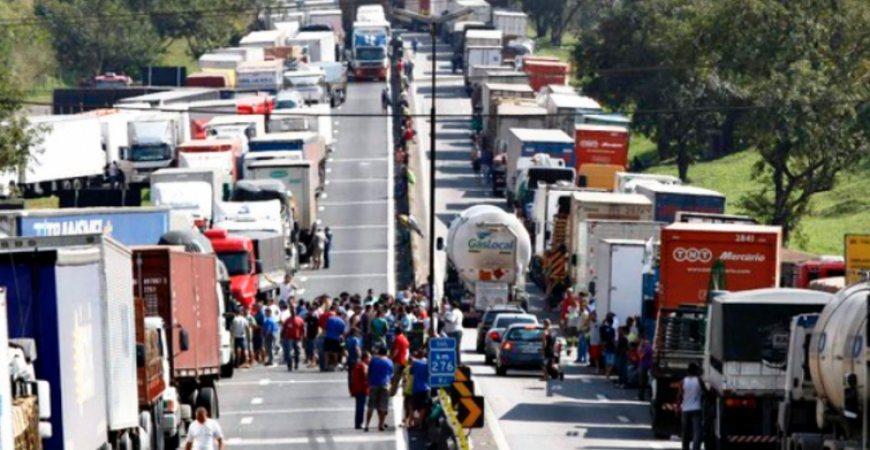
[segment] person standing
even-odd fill
[[[393,378],[391,386],[391,393],[395,392],[403,372],[408,363],[410,344],[401,327],[396,327],[395,332],[395,337],[393,341],[391,356],[395,369],[395,375]]]
[[[421,426],[427,414],[430,402],[429,396],[430,392],[428,363],[424,350],[420,349],[415,352],[414,358],[410,368],[410,372],[412,383],[410,407],[411,411],[409,423],[409,428],[416,428]]]
[[[613,327],[613,322],[611,318],[607,318],[604,323],[600,328],[600,335],[601,345],[603,349],[605,373],[606,378],[608,381],[613,373],[616,356],[616,340],[615,331]]]
[[[369,393],[368,374],[368,370],[370,359],[370,353],[364,352],[360,358],[351,366],[349,388],[351,396],[355,398],[355,408],[354,425],[355,429],[361,429],[363,424],[366,402]]]
[[[208,411],[203,407],[196,408],[196,420],[191,423],[188,428],[185,449],[188,450],[224,450],[223,434],[220,426],[218,422],[208,417]]]
[[[309,367],[316,367],[318,360],[316,350],[316,343],[319,331],[319,319],[312,304],[312,310],[309,311],[305,319],[305,344],[306,362]]]
[[[445,309],[443,330],[447,336],[454,339],[457,365],[461,364],[461,345],[463,330],[462,331],[463,314],[460,309],[452,306],[449,302],[445,302]]]
[[[378,431],[386,431],[385,421],[388,412],[390,395],[389,390],[390,383],[395,371],[393,363],[387,356],[387,350],[385,346],[379,346],[377,350],[377,356],[370,361],[368,376],[369,391],[368,408],[364,430],[368,431],[373,413],[376,409],[378,417]]]
[[[390,96],[389,89],[385,86],[381,93],[381,97],[382,107],[383,112],[386,113],[391,102],[390,100]]]
[[[292,297],[295,297],[298,287],[293,280],[293,275],[290,273],[286,273],[283,281],[279,286],[279,299],[284,302],[289,302]]]
[[[301,317],[296,314],[295,310],[291,306],[290,311],[290,316],[283,322],[282,329],[282,343],[284,358],[284,362],[288,369],[290,371],[299,369],[300,355],[300,342],[303,338],[305,333],[305,324]]]
[[[324,352],[326,356],[326,370],[334,370],[340,361],[342,350],[341,340],[346,330],[346,325],[344,320],[335,312],[327,320],[325,329],[324,346]],[[337,309],[334,305],[332,309]]]
[[[235,361],[236,367],[249,367],[249,363],[248,344],[247,337],[249,333],[248,327],[247,310],[237,310],[235,316],[231,324],[231,331],[234,341]]]
[[[639,355],[638,356],[639,363],[638,364],[639,371],[638,372],[639,377],[638,384],[638,399],[644,401],[646,397],[646,392],[648,388],[650,371],[651,371],[653,363],[653,352],[651,343],[647,337],[641,337],[641,341],[638,350]]]
[[[549,319],[544,319],[543,323],[542,346],[543,358],[542,377],[542,381],[546,381],[549,376],[550,369],[555,360],[555,337],[552,332],[551,327],[551,323]]]
[[[597,319],[597,313],[594,311],[590,311],[589,316],[589,362],[591,367],[594,367],[599,374],[603,374],[603,366],[601,362],[602,353],[601,346],[601,341],[600,328]]]
[[[584,364],[588,363],[590,323],[590,314],[586,306],[586,302],[582,299],[582,295],[581,293],[580,309],[578,335],[578,345],[576,363],[580,364]]]
[[[387,340],[386,338],[388,330],[388,323],[383,310],[379,304],[376,308],[377,310],[376,317],[371,322],[371,344],[373,348],[380,347],[387,348]]]
[[[329,269],[330,265],[330,256],[329,256],[332,244],[333,234],[328,226],[324,229],[324,238],[323,265],[323,269]]]
[[[275,341],[280,329],[277,319],[273,314],[272,308],[265,307],[265,315],[261,329],[262,331],[264,353],[264,364],[271,367],[274,363],[274,347]]]
[[[698,364],[693,362],[689,364],[686,377],[680,382],[678,393],[678,397],[681,408],[681,424],[682,450],[690,450],[690,442],[691,444],[691,450],[701,450],[702,435],[701,412],[703,389],[700,378],[700,370]]]

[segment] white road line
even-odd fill
[[[293,445],[311,445],[317,443],[330,443],[343,444],[348,443],[352,444],[394,442],[396,437],[388,435],[377,435],[367,434],[365,435],[333,435],[326,437],[298,437],[276,438],[231,438],[226,441],[227,446],[237,446],[241,447],[258,446]]]
[[[499,419],[486,396],[484,396],[484,401],[485,405],[484,412],[486,425],[489,427],[498,450],[510,450],[510,447],[500,426]]]
[[[326,173],[330,173],[332,172],[332,168],[326,168],[325,171]]]
[[[581,377],[580,379],[582,383],[588,384],[591,383],[590,379],[586,377]]]
[[[322,379],[292,380],[274,380],[270,381],[269,386],[273,386],[293,384],[328,384],[333,383],[337,384],[342,383],[347,383],[347,378],[324,378]],[[220,381],[220,386],[260,386],[260,381]],[[262,403],[262,398],[253,398],[252,404]],[[361,274],[364,276],[383,276],[383,274]],[[332,277],[341,276],[343,275],[324,275],[323,277]],[[253,402],[259,400],[259,403],[255,403]],[[313,276],[310,278],[314,278],[318,276]]]
[[[620,422],[625,423],[629,423],[630,421],[626,416],[620,415],[616,417]]]
[[[385,224],[370,224],[368,225],[335,225],[337,226],[330,225],[330,229],[333,231],[338,230],[344,230],[367,229],[376,229],[385,228],[388,226]]]
[[[335,163],[349,163],[372,162],[384,162],[392,158],[388,157],[370,157],[366,158],[343,158],[339,159],[329,158],[328,161]]]
[[[306,276],[300,276],[299,278],[300,282],[304,282],[308,280],[308,277]]]
[[[237,411],[220,411],[220,415],[258,415],[267,414],[271,415],[292,414],[303,414],[318,413],[322,412],[326,413],[337,412],[348,412],[356,410],[352,407],[336,407],[334,408],[308,408],[286,409],[255,410]]]
[[[390,116],[386,116],[387,149],[388,153],[387,162],[387,225],[387,240],[388,244],[387,263],[387,293],[395,293],[395,254],[394,249],[395,231],[395,217],[394,210],[395,206],[393,180],[394,178],[394,157],[393,152],[394,144]],[[395,413],[393,417],[398,417]],[[397,436],[398,434],[398,425],[397,427]]]
[[[376,177],[370,178],[345,178],[333,180],[335,184],[350,183],[375,182],[382,182],[388,180],[388,178]]]
[[[318,206],[318,211],[321,212],[325,210],[325,207],[321,205],[322,206]]]
[[[353,250],[344,250],[330,251],[330,254],[338,255],[345,254],[360,254],[381,253],[385,253],[389,251],[388,249],[355,249]]]
[[[336,202],[324,202],[320,204],[326,206],[349,206],[366,205],[385,204],[387,200],[370,200],[368,201],[358,201]]]
[[[254,397],[256,398],[252,398],[251,403],[253,405],[258,405],[263,403],[263,399],[259,397]]]
[[[253,417],[249,416],[248,416],[241,418],[240,423],[242,425],[250,425],[253,421]]]
[[[265,379],[261,379],[258,383],[260,384],[258,385],[264,386],[270,384],[271,380],[266,378]]]
[[[322,192],[319,198],[322,199],[327,199],[328,197],[328,193],[324,192]]]
[[[394,435],[396,443],[396,450],[407,450],[408,446],[407,437],[404,429],[399,426],[401,421],[399,412],[403,410],[402,399],[401,401],[402,396],[397,395],[392,397],[391,403],[392,403]]]

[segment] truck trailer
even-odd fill
[[[0,212],[0,234],[7,237],[33,237],[102,234],[113,238],[125,245],[155,244],[163,234],[173,228],[177,219],[170,214],[169,208],[161,207],[121,207],[119,208],[76,208],[9,211]]]

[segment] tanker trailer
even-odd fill
[[[870,299],[870,283],[864,282],[841,290],[820,314],[796,316],[792,321],[784,399],[779,409],[778,426],[783,450],[845,450],[867,448],[867,425],[868,379],[867,310]]]
[[[450,225],[447,236],[446,247],[448,262],[447,280],[460,286],[463,311],[467,311],[466,317],[473,320],[491,305],[507,303],[515,303],[526,307],[525,284],[525,275],[531,256],[531,243],[529,235],[522,223],[517,217],[491,205],[477,205],[463,211]]]

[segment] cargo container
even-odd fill
[[[493,26],[504,34],[505,39],[520,37],[525,37],[527,33],[527,27],[528,17],[526,13],[517,11],[494,10],[492,14],[492,20]]]
[[[620,165],[625,168],[628,164],[629,132],[625,127],[581,124],[575,126],[575,150],[577,157],[578,170],[580,165],[588,163]]]
[[[542,88],[548,85],[554,84],[559,85],[567,85],[570,74],[570,64],[558,61],[549,61],[525,57],[522,59],[522,70],[529,74],[530,84],[533,90],[537,92]]]
[[[642,312],[643,297],[642,293],[643,281],[643,270],[646,252],[646,242],[642,240],[628,239],[600,239],[597,246],[596,269],[594,277],[589,286],[589,291],[595,296],[597,313],[603,316],[611,312],[621,319],[640,316]]]
[[[303,50],[303,54],[308,56],[308,62],[314,63],[317,62],[332,62],[336,61],[335,49],[336,43],[335,35],[331,32],[325,31],[304,31],[291,38],[287,39],[286,44],[301,47],[308,50]]]
[[[231,180],[223,174],[212,168],[169,168],[156,171],[151,176],[151,198],[156,206],[165,206],[174,211],[191,216],[192,220],[201,224],[207,224],[212,218],[215,204],[223,200],[224,191],[230,190]]]
[[[498,153],[506,152],[507,141],[510,135],[510,130],[514,128],[539,129],[546,128],[546,110],[536,105],[529,99],[504,99],[496,102],[494,109],[496,115],[485,122],[486,126],[483,130],[483,146]]]
[[[311,11],[308,13],[307,20],[307,25],[325,25],[331,28],[335,38],[333,43],[340,45],[345,42],[345,36],[344,29],[342,25],[342,11],[339,9],[324,9],[326,10]]]
[[[236,69],[236,88],[240,90],[246,90],[276,92],[283,86],[283,79],[284,65],[283,60],[279,59],[265,61],[243,62]]]
[[[126,208],[77,208],[10,211],[0,212],[0,233],[9,237],[30,237],[102,234],[113,238],[125,245],[155,244],[163,234],[171,229],[171,221],[169,209],[164,207],[128,207]]]
[[[17,319],[9,323],[9,337],[33,339],[39,351],[35,366],[37,377],[47,380],[51,386],[52,436],[43,442],[46,449],[97,448],[108,444],[116,448],[130,448],[139,437],[139,417],[136,383],[136,361],[133,298],[129,283],[131,276],[129,251],[113,240],[96,235],[0,240],[0,285],[14,287],[8,290],[7,313]]]
[[[221,138],[237,138],[243,140],[243,154],[247,151],[248,143],[249,139],[265,136],[266,132],[265,117],[261,115],[253,114],[229,114],[212,117],[205,125],[204,128],[206,136]]]
[[[581,165],[578,172],[578,179],[581,186],[593,189],[599,189],[607,191],[614,191],[614,182],[615,174],[625,169],[620,165],[587,163]]]
[[[534,99],[534,93],[528,85],[492,83],[488,83],[483,84],[482,99],[482,110],[484,117],[490,120],[489,115],[494,112],[495,101],[498,99],[513,98],[519,98]]]
[[[254,47],[225,47],[212,50],[208,53],[215,54],[225,54],[238,55],[242,57],[241,62],[250,62],[263,61],[265,58],[265,49]]]
[[[466,86],[471,83],[470,76],[471,67],[482,65],[487,66],[499,66],[502,62],[502,48],[499,46],[490,46],[476,45],[474,46],[466,46],[464,54],[464,61],[463,70]]]
[[[539,154],[543,154],[553,158],[563,160],[568,168],[573,167],[573,141],[570,136],[559,130],[514,128],[509,130],[505,150],[506,158],[507,180],[506,190],[511,198],[516,185],[518,164],[521,158],[530,158]]]
[[[510,66],[507,66],[500,63],[495,65],[487,65],[484,63],[473,63],[467,66],[465,79],[466,83],[466,88],[468,92],[472,92],[477,87],[488,71],[497,72],[509,72],[513,70]]]
[[[212,169],[218,172],[223,197],[230,191],[226,190],[239,178],[241,160],[244,142],[238,137],[226,137],[224,138],[210,138],[189,141],[181,145],[178,150],[179,168]]]
[[[226,74],[222,73],[214,73],[204,72],[200,71],[189,75],[185,80],[185,86],[190,87],[222,88],[232,87]]]
[[[260,180],[269,179],[281,181],[287,191],[291,192],[295,208],[295,214],[301,232],[312,233],[317,223],[317,212],[318,168],[312,162],[298,158],[292,158],[285,152],[266,152],[265,158],[257,158],[258,154],[254,153],[245,158],[245,180]]]
[[[682,305],[701,305],[706,303],[712,268],[714,264],[724,265],[724,284],[730,292],[771,287],[777,287],[779,278],[779,250],[781,243],[781,227],[732,224],[673,223],[661,231],[659,308],[673,308]]]
[[[271,152],[300,152],[303,160],[309,162],[316,171],[316,188],[321,190],[325,177],[325,165],[327,153],[324,138],[314,131],[269,133],[266,136],[254,139],[249,142],[249,154],[245,156],[247,162],[247,158],[256,159],[269,159],[274,155],[265,155],[257,156],[256,153]],[[248,177],[247,172],[244,177]]]
[[[201,71],[205,71],[211,69],[226,71],[235,71],[240,64],[246,61],[245,55],[233,52],[234,53],[208,53],[201,55],[198,59],[198,64]]]
[[[466,50],[471,47],[478,46],[493,47],[497,47],[501,48],[503,43],[503,34],[501,30],[493,29],[469,29],[465,31],[464,40],[464,47]]]
[[[217,294],[216,259],[214,255],[186,252],[176,246],[138,246],[132,248],[132,283],[134,295],[144,300],[146,316],[159,316],[170,328],[166,343],[170,353],[171,382],[178,392],[179,401],[186,407],[181,419],[189,424],[191,418],[189,412],[199,406],[205,407],[213,418],[219,416],[217,392],[214,385],[219,377],[221,365],[219,328],[221,324]]]
[[[678,177],[667,175],[650,174],[644,173],[620,172],[615,174],[615,188],[617,192],[628,193],[635,193],[637,184],[647,181],[654,181],[662,184],[677,185],[681,185],[682,181]]]
[[[636,194],[622,194],[606,192],[584,191],[585,190],[574,192],[570,199],[563,200],[564,204],[560,204],[559,212],[563,213],[566,208],[568,213],[568,231],[565,243],[568,250],[575,248],[575,242],[579,234],[578,230],[585,221],[599,219],[630,221],[652,221],[652,204],[647,198]]]
[[[471,94],[472,107],[475,111],[483,107],[483,87],[485,83],[506,84],[528,85],[528,75],[522,72],[511,69],[497,68],[495,69],[489,69],[477,74],[474,83],[470,85]]]
[[[253,31],[241,38],[238,45],[241,47],[246,47],[265,48],[286,45],[287,33],[283,30],[265,30],[261,31]]]
[[[599,245],[603,240],[612,239],[620,239],[637,240],[646,242],[652,239],[654,243],[658,243],[660,231],[666,225],[659,222],[644,220],[585,220],[573,229],[574,242],[571,259],[571,274],[576,291],[588,290],[590,282],[594,280],[601,270],[598,266],[598,257],[600,253]],[[636,275],[641,276],[642,271],[638,271]],[[602,284],[598,283],[601,289]]]
[[[655,182],[639,182],[635,187],[635,192],[645,196],[652,201],[655,213],[655,220],[670,223],[675,221],[676,213],[680,211],[720,214],[725,211],[725,196],[715,191],[692,186],[663,184]]]
[[[573,93],[551,93],[544,96],[541,102],[547,109],[549,115],[548,120],[548,127],[560,129],[571,136],[575,133],[575,123],[577,117],[592,112],[601,112],[601,105],[592,98],[578,95]],[[566,86],[561,86],[567,88],[573,91],[573,88]]]

